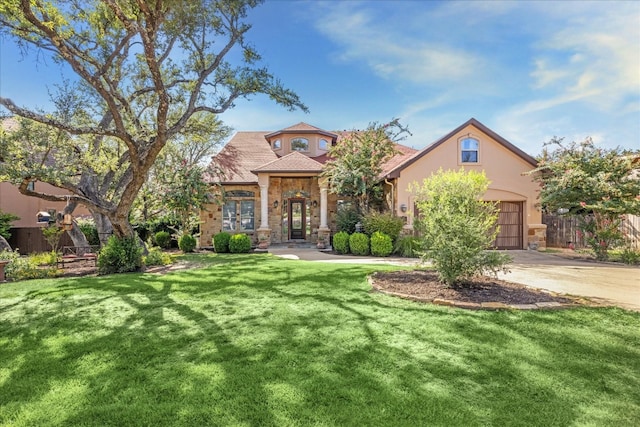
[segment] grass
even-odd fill
[[[1,284],[0,292],[0,425],[23,426],[162,426],[232,425],[237,426],[344,426],[493,425],[548,426],[587,425],[635,426],[640,419],[640,314],[617,309],[576,309],[560,311],[483,312],[424,305],[370,292],[365,276],[381,266],[315,263],[277,259],[267,255],[190,256],[204,267],[165,275],[132,274],[72,279],[52,279]]]

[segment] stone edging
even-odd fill
[[[589,306],[593,307],[599,305],[591,303],[582,304],[576,303],[543,302],[531,304],[508,304],[500,302],[492,302],[476,303],[438,298],[433,299],[417,297],[418,296],[385,290],[376,285],[372,274],[367,277],[368,282],[375,291],[388,295],[397,297],[413,301],[443,306],[449,306],[463,309],[476,310],[489,310],[493,311],[502,310],[545,310],[573,308],[581,306]]]

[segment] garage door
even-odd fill
[[[501,228],[496,240],[496,247],[499,249],[523,249],[523,210],[524,202],[499,202],[499,209],[498,224]]]

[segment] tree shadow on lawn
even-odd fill
[[[467,425],[492,424],[561,425],[602,420],[620,425],[640,416],[638,405],[614,406],[613,400],[638,402],[638,391],[622,385],[640,381],[637,348],[629,347],[633,325],[640,325],[640,317],[613,309],[552,312],[475,312],[425,305],[367,292],[366,274],[380,267],[295,262],[256,257],[230,257],[205,268],[162,275],[137,274],[66,280],[51,290],[28,292],[23,304],[2,308],[0,359],[8,361],[0,391],[0,422],[9,423],[16,418],[26,424],[178,425],[215,424],[281,425],[285,424],[394,425]],[[608,353],[616,358],[608,367],[597,369]],[[600,372],[607,375],[606,387],[595,377]],[[583,419],[588,404],[595,415]],[[624,332],[616,324],[628,324]],[[612,338],[612,328],[620,335]]]

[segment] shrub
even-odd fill
[[[39,257],[35,257],[31,256],[27,257],[21,257],[18,251],[8,251],[0,251],[0,259],[7,260],[11,262],[5,266],[5,277],[12,280],[22,280],[55,277],[59,275],[59,271],[54,267],[48,268],[39,268]]]
[[[62,227],[60,227],[53,225],[48,226],[41,229],[43,236],[54,252],[57,252],[59,247],[59,243],[62,236],[65,231]]]
[[[337,230],[345,232],[349,234],[354,233],[356,229],[356,225],[361,219],[361,217],[355,209],[351,208],[347,208],[343,209],[339,209],[337,214],[336,219]]]
[[[385,234],[391,238],[393,243],[397,240],[403,227],[404,223],[402,219],[390,213],[379,213],[374,211],[364,216],[362,220],[364,231],[367,235],[372,236],[375,232],[379,232]]]
[[[93,218],[77,218],[76,221],[78,227],[85,236],[90,246],[91,245],[100,245],[99,235],[96,227]]]
[[[58,256],[58,253],[54,251],[49,251],[51,252],[47,252],[32,254],[28,257],[37,265],[56,265]]]
[[[620,256],[622,262],[626,264],[633,265],[640,263],[640,251],[634,249],[630,247],[625,247],[621,253]]]
[[[152,247],[147,255],[143,257],[143,261],[146,266],[163,265],[169,265],[173,263],[172,257],[168,254],[164,252],[158,247]]]
[[[383,233],[377,231],[372,234],[370,239],[371,253],[375,256],[385,257],[389,255],[393,250],[393,245],[391,237]]]
[[[169,248],[171,240],[171,236],[169,232],[165,231],[160,231],[156,233],[155,232],[154,238],[156,245],[160,247],[161,248],[165,249]]]
[[[397,239],[394,249],[394,252],[402,257],[415,258],[419,256],[420,244],[419,239],[413,236],[402,236]]]
[[[229,252],[229,244],[231,236],[228,232],[221,232],[213,236],[213,243],[215,251],[219,253],[225,253]]]
[[[418,228],[422,233],[420,242],[425,251],[424,256],[432,260],[440,276],[440,280],[449,285],[474,276],[489,273],[495,273],[504,267],[510,261],[510,257],[495,251],[486,251],[493,243],[499,230],[495,225],[497,220],[497,207],[495,203],[486,202],[481,200],[488,187],[489,182],[484,173],[459,171],[449,171],[445,172],[441,170],[424,180],[422,186],[411,188],[417,195],[418,204],[421,214],[417,220]]]
[[[97,262],[98,266],[98,274],[104,274],[119,273],[135,271],[139,270],[142,265],[142,251],[138,241],[138,237],[136,236],[121,238],[115,236],[111,236],[106,244],[99,253]]]
[[[359,255],[363,256],[369,254],[369,238],[366,234],[362,233],[353,233],[349,238],[349,245],[351,252],[355,255]]]
[[[251,249],[251,240],[248,235],[244,234],[234,234],[229,241],[229,249],[231,253],[248,253]]]
[[[340,231],[333,236],[333,247],[338,253],[343,254],[348,254],[350,249],[349,248],[349,234],[344,231]]]
[[[179,249],[186,253],[189,252],[193,252],[196,246],[196,240],[192,235],[188,234],[183,234],[178,241],[178,243]]]

